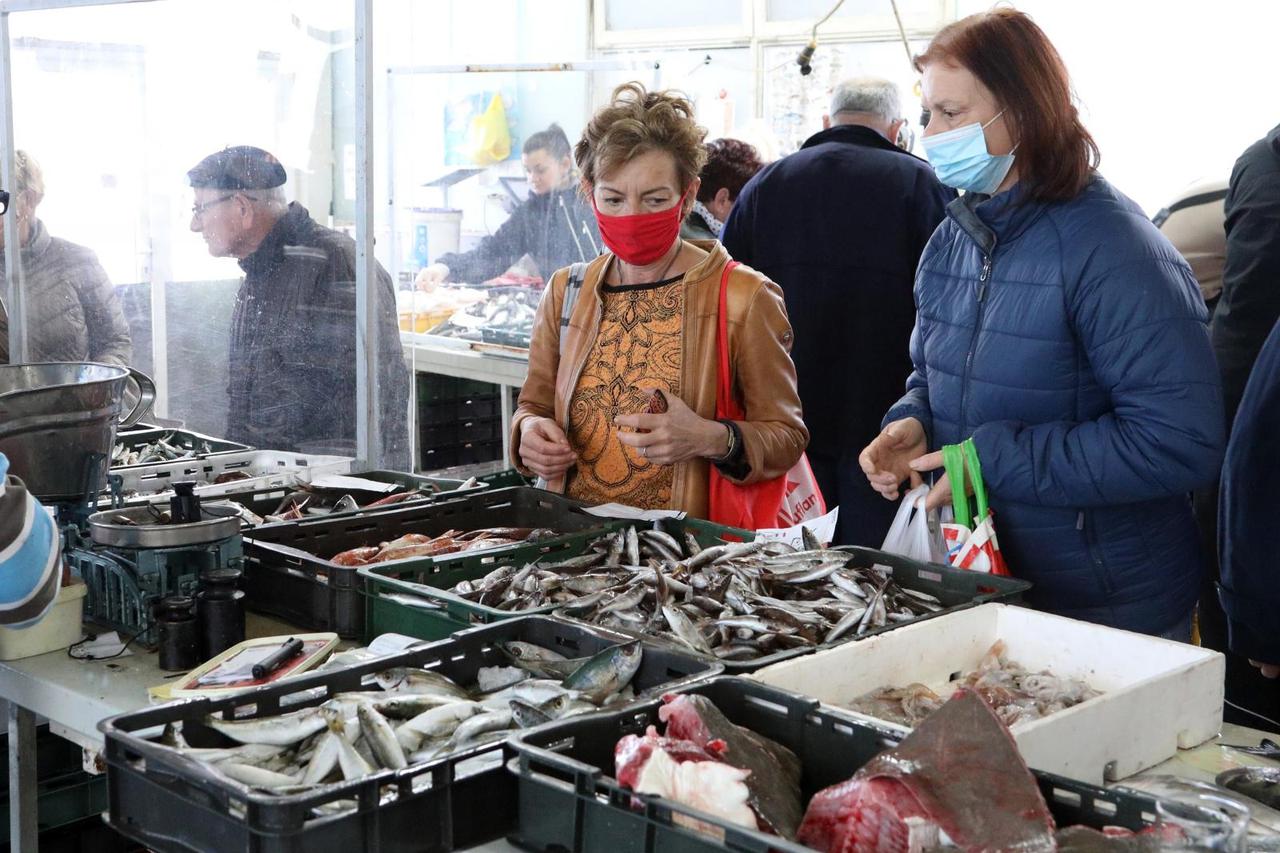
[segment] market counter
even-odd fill
[[[0,662],[0,701],[5,702],[9,742],[10,849],[16,853],[38,850],[36,754],[35,731],[38,717],[48,720],[50,731],[96,753],[103,745],[103,737],[96,727],[101,719],[149,705],[148,690],[182,673],[166,674],[158,668],[158,653],[130,647],[130,655],[99,661],[73,660],[65,649],[19,660]],[[286,635],[297,632],[294,626],[250,612],[246,614],[245,638]]]

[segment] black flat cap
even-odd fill
[[[223,149],[205,158],[187,173],[192,187],[231,190],[251,190],[275,188],[285,184],[287,175],[284,168],[274,156],[265,150],[251,146],[235,146]]]

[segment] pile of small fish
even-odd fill
[[[180,447],[171,443],[175,433],[169,432],[153,442],[149,442],[139,447],[129,447],[123,442],[116,444],[113,448],[111,459],[111,467],[117,467],[169,462],[196,458],[201,455],[208,455],[214,451],[207,441],[201,440],[191,448]]]
[[[230,502],[234,504],[245,523],[255,526],[266,523],[274,523],[355,511],[363,509],[375,509],[427,499],[439,492],[438,486],[431,485],[425,488],[409,488],[398,486],[401,490],[362,504],[355,496],[330,489],[313,488],[304,484],[297,489],[287,494],[271,512],[258,516],[246,502],[249,498],[232,498]],[[479,482],[474,476],[457,487],[459,491],[472,488]]]
[[[499,527],[472,531],[450,530],[437,536],[411,533],[375,546],[363,546],[343,551],[329,558],[335,564],[345,566],[363,566],[411,557],[436,556],[484,550],[552,538],[559,535],[556,531],[543,528],[521,528]]]
[[[720,544],[704,549],[687,531],[683,542],[660,530],[638,530],[632,527],[595,541],[586,554],[549,564],[503,565],[478,580],[461,582],[449,591],[477,604],[515,612],[556,604],[570,617],[605,627],[662,637],[695,652],[728,661],[750,660],[782,650],[813,647],[942,610],[943,604],[932,595],[898,586],[889,567],[853,567],[848,552],[823,547],[807,530],[803,551],[775,540]]]
[[[483,339],[483,330],[504,333],[514,339],[526,341],[531,337],[537,305],[542,292],[526,287],[493,288],[487,300],[473,304],[457,312],[447,321],[430,332],[436,335],[472,339]]]
[[[225,777],[246,786],[283,795],[301,793],[328,782],[359,779],[379,771],[419,765],[508,737],[513,731],[631,701],[635,694],[630,684],[644,658],[639,640],[612,646],[586,658],[568,659],[552,650],[530,643],[514,641],[497,644],[509,666],[480,667],[476,684],[466,688],[437,671],[399,667],[376,674],[376,689],[338,694],[319,705],[274,716],[231,721],[210,715],[201,724],[238,743],[235,747],[191,748],[178,724],[167,727],[159,742],[207,765]],[[328,804],[339,810],[355,806],[352,800]]]
[[[925,685],[916,683],[903,687],[884,687],[870,692],[850,702],[850,709],[879,719],[913,728],[942,707],[950,695],[960,688],[969,688],[987,702],[1006,726],[1038,719],[1076,705],[1102,694],[1082,680],[1056,676],[1047,671],[1031,672],[1018,663],[1007,658],[1005,642],[1000,639],[989,649],[977,668],[952,680],[941,695]]]

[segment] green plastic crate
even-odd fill
[[[532,614],[550,614],[562,605],[555,604],[521,611],[508,611],[471,602],[446,590],[464,580],[475,580],[504,565],[522,566],[533,561],[552,562],[585,553],[592,542],[612,531],[630,526],[662,529],[680,538],[687,529],[704,547],[724,541],[746,541],[755,537],[751,532],[722,526],[696,519],[671,520],[647,524],[621,520],[608,521],[609,529],[583,532],[553,542],[530,544],[499,552],[438,559],[427,565],[375,565],[361,568],[359,572],[364,582],[366,636],[371,638],[387,631],[430,640],[447,638],[458,630]],[[425,606],[415,606],[384,598],[384,593],[412,596],[423,601]]]
[[[502,488],[516,486],[527,486],[532,485],[534,481],[514,469],[508,469],[497,473],[481,476],[477,478],[480,482],[488,484],[491,488]]]

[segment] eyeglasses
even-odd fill
[[[196,204],[192,206],[192,218],[201,218],[207,210],[238,195],[244,193],[231,193],[202,204]],[[254,196],[244,195],[249,201],[258,201]]]
[[[0,190],[0,215],[4,215],[8,210],[10,199],[10,193],[7,191]]]

